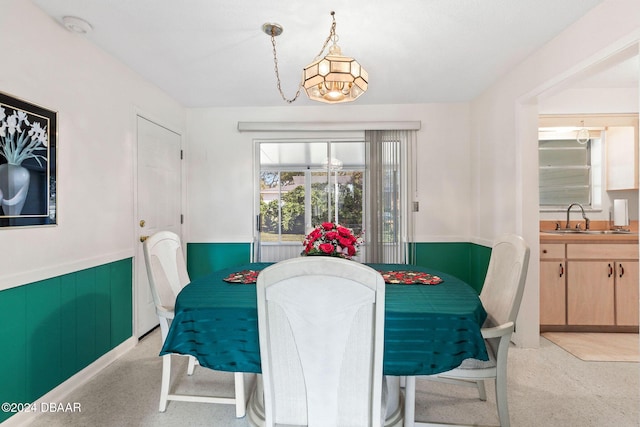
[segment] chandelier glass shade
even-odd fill
[[[311,63],[304,67],[301,81],[297,92],[293,99],[287,99],[282,91],[279,73],[276,49],[275,37],[283,33],[283,28],[278,24],[265,23],[262,31],[271,36],[276,76],[277,80],[277,87],[283,100],[291,103],[295,101],[303,88],[310,100],[328,103],[340,103],[353,101],[363,94],[368,88],[369,77],[367,71],[354,58],[343,56],[340,48],[337,44],[338,37],[335,32],[336,25],[335,12],[330,12],[333,20],[329,35],[316,59]],[[330,41],[332,42],[327,55],[321,57]]]
[[[313,62],[305,67],[303,73],[303,86],[309,98],[316,101],[329,103],[350,102],[355,100],[368,89],[368,74],[354,58],[343,56],[340,47],[334,43],[326,56]]]

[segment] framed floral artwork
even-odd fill
[[[57,113],[53,111],[0,92],[0,227],[37,226],[57,224],[56,207],[56,173]]]

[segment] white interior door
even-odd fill
[[[136,279],[134,296],[135,300],[135,328],[136,336],[140,337],[158,324],[155,308],[147,276],[141,239],[161,230],[173,231],[181,237],[181,135],[139,116],[137,122],[137,211],[136,238],[137,246],[135,268]]]

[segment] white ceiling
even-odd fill
[[[94,29],[85,37],[126,64],[187,107],[286,105],[276,89],[271,41],[260,29],[265,22],[276,22],[284,26],[284,33],[276,39],[283,91],[287,97],[293,97],[299,83],[302,67],[314,60],[328,35],[331,23],[330,11],[336,11],[337,34],[344,55],[355,57],[370,74],[370,89],[355,102],[359,104],[393,104],[467,101],[477,96],[509,70],[603,0],[346,0],[340,1],[258,0],[31,0],[59,23],[63,16],[77,16],[89,22]],[[315,105],[302,94],[296,105]]]

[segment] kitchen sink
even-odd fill
[[[634,234],[629,231],[621,230],[585,230],[587,231],[582,231],[582,233],[589,234]]]
[[[636,234],[638,233],[633,233],[629,231],[623,230],[593,230],[571,229],[558,229],[554,230],[540,230],[544,233],[557,234]]]

